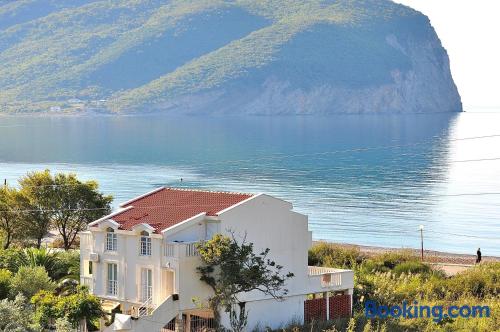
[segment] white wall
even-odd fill
[[[307,216],[294,212],[291,204],[267,195],[260,195],[224,212],[220,216],[221,222],[220,231],[229,235],[229,230],[234,231],[236,236],[242,237],[246,235],[247,242],[253,242],[256,254],[268,247],[270,250],[270,258],[274,259],[277,264],[284,266],[282,273],[292,272],[295,276],[287,283],[286,287],[289,291],[289,295],[303,294],[304,287],[308,282],[308,250],[312,243],[311,234],[308,230]],[[253,292],[242,297],[243,302],[262,298],[262,293]]]
[[[162,302],[160,290],[162,286],[161,273],[162,241],[160,236],[154,235],[151,240],[152,246],[152,256],[140,256],[139,250],[140,246],[140,237],[139,232],[121,231],[114,231],[117,235],[117,252],[109,252],[105,250],[106,231],[99,229],[92,229],[94,241],[94,245],[91,251],[99,254],[99,263],[93,263],[93,276],[95,279],[94,290],[94,294],[101,297],[113,298],[106,294],[107,268],[107,263],[116,263],[118,266],[118,295],[114,299],[121,301],[140,302],[140,268],[149,268],[153,270],[153,302],[158,305]],[[82,260],[87,259],[82,254]]]
[[[258,301],[246,302],[245,307],[248,317],[247,331],[251,331],[255,329],[261,331],[268,327],[275,329],[285,326],[293,322],[298,322],[302,323],[304,318],[304,302],[306,297],[301,295],[284,298],[284,301],[278,301],[274,299],[269,299]],[[221,317],[221,322],[226,328],[230,327],[229,315],[225,313]],[[236,312],[239,313],[239,307],[236,305]]]

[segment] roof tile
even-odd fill
[[[113,220],[120,224],[120,229],[130,230],[136,225],[143,223],[148,224],[154,228],[156,233],[201,213],[205,213],[210,216],[216,216],[218,212],[237,204],[253,196],[252,194],[221,192],[217,192],[172,188],[164,188],[155,191],[148,195],[140,196],[138,199],[130,201],[122,206],[125,208],[131,206],[134,207],[117,214],[112,217]]]

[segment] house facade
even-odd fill
[[[211,326],[213,313],[204,305],[212,290],[200,280],[196,268],[202,264],[196,249],[197,242],[210,239],[216,233],[246,237],[247,242],[253,242],[256,252],[269,248],[271,258],[284,267],[283,272],[293,272],[294,277],[287,281],[288,294],[280,301],[256,291],[240,294],[239,298],[248,314],[248,330],[268,327],[277,328],[288,323],[350,315],[353,289],[353,271],[308,266],[308,250],[312,244],[312,237],[308,227],[307,216],[295,212],[291,203],[263,194],[248,194],[165,188],[160,188],[122,204],[117,211],[90,224],[87,231],[80,233],[81,253],[81,283],[87,285],[92,293],[101,298],[105,309],[116,312],[114,323],[105,330],[112,331],[197,331]],[[229,317],[222,312],[222,324],[229,328]]]

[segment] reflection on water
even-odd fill
[[[500,157],[494,146],[500,146],[500,137],[463,140],[461,138],[500,134],[500,114],[464,114],[406,115],[346,115],[327,117],[239,117],[217,118],[193,117],[108,117],[86,118],[0,118],[0,176],[14,183],[15,179],[29,170],[48,168],[60,171],[74,171],[84,178],[96,178],[101,184],[103,190],[114,195],[117,203],[161,185],[191,187],[250,192],[265,192],[293,202],[295,209],[310,215],[310,226],[315,238],[354,243],[402,247],[415,247],[419,245],[418,224],[425,225],[426,246],[433,249],[472,253],[480,246],[485,254],[500,254],[500,195],[486,194],[500,191],[500,160],[463,162],[467,160]]]

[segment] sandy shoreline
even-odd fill
[[[476,256],[471,254],[460,254],[429,250],[424,250],[424,261],[431,263],[440,263],[464,265],[471,265],[475,264]],[[412,248],[394,248],[369,246],[354,244],[337,243],[323,240],[315,240],[314,243],[325,242],[348,248],[358,248],[360,252],[368,256],[391,252],[395,252],[403,250],[407,251],[411,251],[420,257],[420,249]],[[482,256],[482,262],[500,262],[500,257],[494,256]]]

